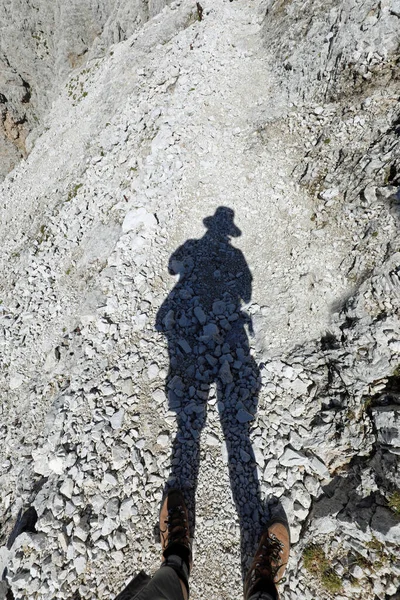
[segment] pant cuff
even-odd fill
[[[178,575],[185,585],[189,595],[189,568],[185,560],[184,560],[178,555],[171,554],[165,558],[161,566],[161,567],[169,567],[173,569]]]

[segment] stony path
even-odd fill
[[[257,15],[251,3],[231,6],[215,4],[204,22],[202,36],[197,37],[192,51],[182,62],[182,69],[187,64],[188,76],[179,81],[168,112],[176,120],[175,137],[183,151],[183,168],[182,183],[174,193],[178,201],[168,245],[171,250],[186,238],[202,236],[202,220],[220,205],[234,208],[243,236],[234,241],[243,251],[254,277],[253,310],[259,323],[257,339],[259,348],[271,355],[279,349],[317,337],[327,324],[331,303],[339,298],[346,287],[337,268],[350,244],[336,231],[329,228],[323,237],[315,228],[311,219],[314,208],[309,199],[295,184],[290,174],[297,160],[287,135],[282,139],[272,132],[260,133],[266,121],[284,113],[287,101],[274,88],[274,75],[269,71],[261,40]]]

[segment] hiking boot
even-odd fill
[[[177,489],[170,489],[163,502],[160,514],[159,523],[160,535],[163,555],[164,559],[171,555],[179,555],[187,564],[189,571],[192,565],[192,555],[191,544],[189,534],[189,524],[188,513],[182,493]]]
[[[283,576],[289,556],[290,542],[290,537],[288,524],[283,521],[272,521],[262,535],[260,541],[257,551],[246,578],[244,588],[244,592],[245,600],[248,600],[254,593],[262,591],[268,591],[275,599],[280,598],[275,585],[282,581]]]

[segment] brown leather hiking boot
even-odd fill
[[[278,599],[279,597],[276,586],[282,579],[289,558],[290,542],[290,535],[288,525],[281,521],[276,521],[270,523],[261,537],[257,551],[245,581],[244,590],[245,600],[247,600],[255,593],[263,590],[267,591]]]
[[[160,513],[159,524],[160,534],[163,556],[165,558],[172,554],[176,554],[186,561],[190,571],[192,564],[192,555],[191,544],[189,534],[189,524],[188,513],[182,493],[177,489],[170,489],[163,502]]]

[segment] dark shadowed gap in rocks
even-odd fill
[[[349,538],[346,548],[373,561],[378,548],[384,549],[387,544],[386,559],[397,566],[394,549],[398,547],[400,539],[399,515],[389,504],[390,496],[398,491],[399,472],[398,449],[399,430],[397,416],[400,403],[400,376],[398,370],[390,371],[388,363],[386,374],[378,373],[375,377],[368,375],[371,381],[369,390],[365,385],[362,395],[346,374],[349,355],[353,361],[359,360],[357,353],[359,347],[356,343],[362,336],[362,320],[366,321],[365,313],[357,309],[366,291],[366,283],[378,298],[380,309],[368,316],[369,327],[373,331],[373,325],[388,322],[386,330],[390,331],[390,312],[383,305],[386,296],[391,301],[391,286],[395,287],[399,271],[397,238],[389,238],[383,262],[383,269],[373,269],[361,279],[352,293],[337,303],[340,308],[339,325],[335,334],[327,332],[316,345],[315,356],[321,351],[325,354],[326,386],[321,386],[316,398],[321,404],[321,410],[309,424],[317,430],[331,422],[336,429],[337,448],[342,442],[341,437],[355,435],[349,432],[352,422],[362,417],[356,415],[353,408],[361,408],[370,424],[374,440],[368,452],[366,443],[364,456],[353,451],[352,459],[336,467],[333,478],[328,484],[322,487],[322,493],[312,502],[309,514],[302,526],[302,537],[311,537],[306,533],[319,534],[319,541],[338,530],[343,539]],[[390,185],[377,195],[385,210],[389,210],[398,222],[400,214],[400,190],[390,180]],[[389,281],[387,285],[379,287],[379,278]],[[375,392],[370,391],[376,383],[381,383]],[[391,167],[393,178],[397,171]],[[328,412],[334,415],[330,420]]]
[[[378,532],[386,537],[387,542],[395,544],[399,543],[397,526],[399,519],[388,507],[383,491],[390,485],[390,474],[394,474],[398,466],[398,457],[377,444],[371,456],[365,457],[355,456],[348,465],[346,475],[336,475],[323,489],[323,495],[314,502],[309,518],[315,520],[334,518],[345,527],[348,524],[356,524],[358,529],[364,532],[372,529],[374,533]],[[370,470],[375,473],[376,481],[381,487],[364,496],[358,491],[362,478]]]
[[[20,510],[18,514],[16,522],[8,538],[6,546],[8,550],[10,550],[18,536],[25,532],[30,533],[36,533],[36,525],[38,518],[36,510],[33,506],[29,506],[26,510]],[[5,587],[2,588],[0,583],[0,597],[2,592],[6,593],[5,600],[14,600],[15,598],[13,591],[9,588],[7,583],[5,583]],[[4,571],[0,573],[0,581],[6,581],[7,573],[7,567],[5,567]]]
[[[38,517],[36,510],[32,505],[24,511],[20,510],[17,519],[16,523],[11,533],[7,542],[7,548],[10,549],[17,537],[21,534],[25,532],[35,533],[37,528],[35,528]]]
[[[227,452],[231,488],[240,523],[242,568],[243,573],[248,560],[254,553],[260,531],[270,516],[272,503],[276,512],[285,515],[280,505],[274,498],[268,502],[261,497],[255,459],[250,438],[250,428],[257,410],[260,376],[259,367],[250,352],[248,333],[253,336],[252,319],[243,309],[243,303],[249,303],[252,295],[252,275],[242,252],[231,243],[231,238],[240,236],[241,232],[234,222],[234,210],[220,206],[213,216],[206,217],[203,222],[207,230],[201,239],[189,239],[173,253],[169,262],[170,275],[179,275],[179,280],[160,308],[155,327],[167,337],[170,364],[166,384],[166,393],[170,410],[176,413],[177,431],[172,450],[170,475],[166,488],[177,487],[183,490],[191,516],[192,537],[195,529],[195,496],[200,463],[200,435],[205,425],[211,385],[216,385],[218,409]]]

